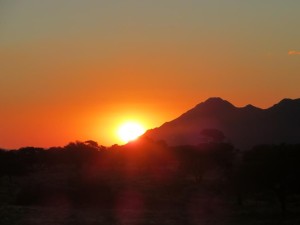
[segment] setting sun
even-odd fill
[[[127,122],[123,124],[119,127],[117,134],[118,133],[119,138],[124,142],[128,142],[136,139],[140,136],[145,132],[145,128],[139,123],[135,122]]]

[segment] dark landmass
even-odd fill
[[[155,141],[145,137],[123,146],[102,147],[93,141],[71,143],[66,146],[47,149],[28,147],[10,151],[0,150],[0,225],[68,224],[175,224],[224,225],[265,224],[300,224],[300,144],[263,145],[257,146],[247,151],[239,151],[232,145],[223,141],[222,131],[207,130],[202,134],[210,137],[209,142],[196,145],[168,146],[164,141]]]
[[[159,127],[148,131],[145,135],[155,140],[164,140],[167,144],[176,146],[187,144],[196,145],[201,142],[201,131],[205,129],[216,129],[222,131],[226,137],[228,142],[233,143],[237,148],[244,149],[249,149],[255,145],[264,144],[296,143],[300,143],[300,99],[284,99],[277,104],[267,109],[261,109],[251,105],[239,108],[220,98],[211,98],[199,104],[176,119],[166,123]]]

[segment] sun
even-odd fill
[[[119,128],[117,132],[118,136],[122,141],[128,143],[126,142],[132,141],[136,139],[140,136],[145,133],[146,130],[145,129],[140,123],[136,122],[127,122],[123,124],[119,127]]]

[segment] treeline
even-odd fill
[[[59,205],[67,202],[71,205],[92,206],[114,208],[121,194],[129,190],[143,197],[144,204],[148,207],[177,208],[181,209],[200,196],[216,196],[223,201],[228,202],[234,207],[246,207],[254,202],[259,207],[264,207],[275,204],[284,217],[289,210],[299,203],[300,191],[300,144],[296,145],[285,144],[277,145],[263,145],[257,146],[247,151],[240,151],[236,149],[230,143],[216,142],[205,143],[197,146],[168,146],[162,141],[154,141],[145,137],[123,146],[116,145],[109,147],[99,146],[95,141],[77,142],[71,143],[63,147],[56,147],[47,149],[28,147],[10,151],[0,150],[0,163],[1,191],[8,194],[0,196],[2,203],[28,205]]]

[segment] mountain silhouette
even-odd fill
[[[300,99],[284,99],[277,104],[267,109],[261,109],[251,105],[243,107],[236,107],[229,102],[220,98],[210,98],[203,102],[197,105],[193,108],[174,120],[166,123],[159,127],[147,131],[144,135],[155,140],[163,140],[170,145],[180,145],[191,144],[195,145],[204,141],[201,138],[201,131],[208,129],[215,129],[223,132],[227,141],[232,143],[238,148],[245,149],[250,148],[255,145],[262,144],[298,143],[300,143]]]

